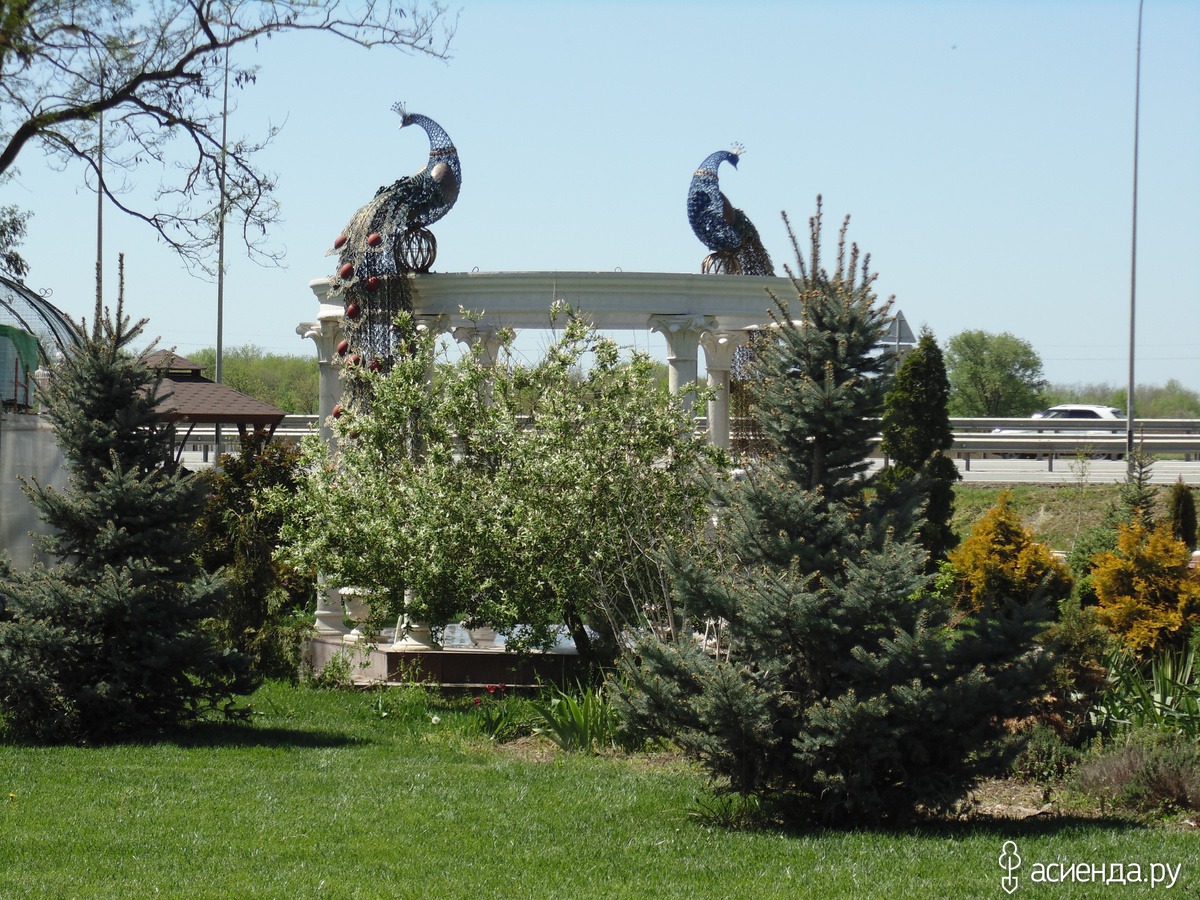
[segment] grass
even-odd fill
[[[1038,540],[1057,550],[1068,551],[1079,534],[1093,526],[1101,524],[1108,509],[1117,503],[1120,488],[1119,484],[1089,484],[1082,486],[1070,483],[1037,485],[999,485],[958,483],[955,487],[955,510],[951,525],[955,532],[965,539],[971,528],[995,502],[1002,489],[1011,492],[1010,506],[1033,531]],[[1165,498],[1167,491],[1160,490],[1160,499]]]
[[[901,831],[733,831],[717,828],[695,814],[709,787],[699,771],[675,759],[561,753],[545,744],[496,745],[482,736],[470,704],[435,703],[411,688],[383,696],[268,684],[252,698],[255,713],[249,725],[206,724],[168,740],[93,748],[0,746],[0,897],[525,897],[801,897],[1000,896],[997,859],[1004,841],[1016,840],[1027,868],[1037,861],[1184,865],[1176,894],[1200,887],[1192,834],[1172,828],[1073,818],[965,822]],[[1094,885],[1056,885],[1052,895],[1022,880],[1023,896],[1093,896]]]

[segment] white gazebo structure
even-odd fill
[[[699,352],[703,348],[709,387],[715,391],[707,412],[710,439],[720,447],[729,447],[729,380],[734,351],[748,340],[749,333],[770,324],[771,292],[786,299],[795,290],[787,277],[618,272],[429,273],[412,275],[414,315],[419,322],[470,346],[480,344],[485,358],[494,358],[499,346],[499,330],[548,329],[552,303],[563,300],[602,330],[644,330],[661,333],[666,339],[670,389],[675,392],[697,380]],[[323,423],[340,398],[341,388],[334,360],[342,337],[343,303],[328,298],[333,279],[324,278],[309,283],[320,304],[316,321],[298,325],[297,334],[315,340],[321,369],[320,414]]]
[[[468,346],[480,345],[484,360],[496,360],[502,330],[551,329],[550,312],[555,302],[565,302],[601,330],[658,332],[666,339],[670,389],[675,393],[698,379],[699,351],[703,350],[711,397],[706,413],[710,441],[723,448],[730,447],[730,371],[736,349],[747,342],[751,333],[771,325],[772,294],[786,300],[796,295],[792,281],[788,277],[701,274],[616,272],[528,272],[411,274],[413,311],[419,326],[449,334]],[[336,349],[343,338],[344,305],[340,298],[331,298],[332,277],[309,282],[319,304],[316,320],[299,324],[296,333],[315,342],[320,366],[319,408],[322,437],[331,439],[328,421],[342,393]],[[353,639],[342,625],[343,600],[319,591],[315,646],[327,651]],[[887,344],[900,350],[916,341],[901,315],[895,314]],[[387,664],[380,653],[368,672],[371,678],[386,678]]]

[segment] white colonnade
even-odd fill
[[[677,393],[697,380],[699,350],[704,348],[709,387],[715,392],[708,406],[708,434],[715,445],[730,447],[729,406],[730,370],[735,349],[747,340],[748,333],[769,323],[770,290],[784,297],[791,283],[787,278],[653,273],[442,273],[413,275],[413,313],[419,326],[450,334],[468,347],[479,344],[484,362],[494,362],[499,350],[501,329],[549,329],[551,305],[563,300],[604,330],[644,330],[661,333],[666,339],[670,390]],[[331,278],[309,283],[319,303],[317,319],[298,325],[296,333],[315,342],[320,369],[319,408],[322,438],[332,440],[328,420],[342,393],[336,348],[343,337],[343,304],[330,296]],[[356,597],[339,597],[335,591],[319,590],[315,629],[320,637],[345,639],[348,631],[343,623],[343,603]]]
[[[511,273],[441,273],[412,275],[414,314],[419,324],[447,333],[468,346],[480,343],[486,361],[495,361],[501,329],[549,329],[551,305],[561,300],[583,313],[601,330],[645,330],[662,334],[666,338],[670,388],[675,393],[697,380],[699,351],[704,350],[709,386],[715,394],[708,407],[709,438],[718,446],[729,447],[729,374],[735,349],[746,341],[750,331],[767,326],[772,302],[768,290],[785,297],[792,283],[780,277],[608,272],[600,273],[515,272]],[[297,333],[315,342],[321,368],[320,413],[323,424],[341,395],[335,351],[342,334],[343,306],[329,298],[331,279],[319,279],[309,283],[319,303],[317,320],[299,325]],[[329,438],[328,426],[322,425],[322,436]]]
[[[704,350],[708,384],[712,392],[707,411],[709,440],[724,449],[730,446],[730,371],[736,349],[747,341],[751,332],[770,325],[771,293],[784,298],[795,292],[791,280],[785,277],[616,272],[433,273],[413,275],[413,313],[419,326],[447,333],[468,346],[480,345],[484,361],[494,363],[500,347],[500,330],[550,329],[550,309],[555,302],[566,302],[602,330],[645,330],[662,334],[666,340],[670,390],[676,393],[697,380],[700,349]],[[331,279],[323,278],[309,284],[319,303],[316,320],[299,324],[296,333],[315,342],[320,366],[319,410],[322,436],[328,441],[332,436],[327,421],[342,393],[336,358],[344,314],[342,303],[329,297]],[[318,594],[317,634],[329,637],[346,634],[341,602],[324,590]],[[898,315],[894,327],[898,346],[915,340]]]

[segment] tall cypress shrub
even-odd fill
[[[882,450],[890,458],[890,465],[881,478],[881,487],[887,489],[919,476],[924,500],[924,521],[919,530],[920,542],[929,554],[928,570],[932,571],[959,542],[951,526],[954,508],[953,486],[961,477],[954,462],[947,454],[954,442],[947,409],[950,389],[942,353],[931,331],[922,329],[917,346],[902,360],[884,400],[882,423]]]
[[[1168,498],[1168,503],[1172,534],[1178,540],[1182,541],[1190,551],[1196,548],[1197,518],[1194,496],[1190,487],[1184,483],[1181,475],[1171,489]]]
[[[642,736],[665,735],[691,752],[736,791],[768,801],[782,816],[850,823],[903,818],[920,806],[954,801],[996,758],[992,751],[1003,719],[1025,710],[1045,675],[1045,659],[1032,650],[1044,618],[1034,606],[994,605],[952,621],[949,610],[924,594],[926,555],[917,541],[916,499],[901,485],[881,495],[866,460],[882,407],[889,361],[881,350],[887,309],[876,305],[868,263],[840,237],[836,270],[829,274],[820,264],[821,217],[812,218],[809,262],[797,250],[796,299],[777,302],[777,324],[758,358],[757,409],[774,452],[750,469],[745,479],[720,490],[711,543],[693,553],[677,552],[670,562],[672,627],[650,627],[622,663],[627,718]]]
[[[6,599],[5,619],[0,622],[0,717],[11,734],[24,739],[51,741],[105,740],[175,725],[214,707],[230,712],[233,695],[251,689],[241,657],[218,648],[200,625],[213,609],[218,585],[198,570],[190,525],[204,501],[197,481],[170,465],[170,439],[160,411],[160,382],[130,349],[145,324],[131,325],[119,302],[115,318],[97,316],[91,331],[76,325],[80,346],[57,368],[45,401],[71,477],[63,492],[35,482],[27,486],[28,497],[55,532],[41,539],[41,547],[58,561],[51,569],[37,564],[26,573],[5,573],[0,588]]]

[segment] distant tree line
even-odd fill
[[[319,382],[319,366],[315,356],[297,356],[269,353],[251,343],[243,346],[224,350],[222,362],[222,383],[235,390],[276,406],[292,414],[316,414],[318,410]],[[215,349],[207,348],[191,354],[189,358],[203,366],[203,376],[215,380]]]
[[[1127,411],[1127,389],[1105,383],[1067,385],[1050,383],[1044,378],[1042,360],[1030,343],[1007,332],[996,334],[980,330],[968,330],[951,337],[945,348],[945,364],[950,386],[949,413],[957,417],[1022,417],[1055,405],[1077,403],[1110,406]],[[1169,379],[1165,385],[1137,385],[1135,395],[1135,415],[1139,418],[1200,418],[1200,392],[1187,388],[1176,379]]]

